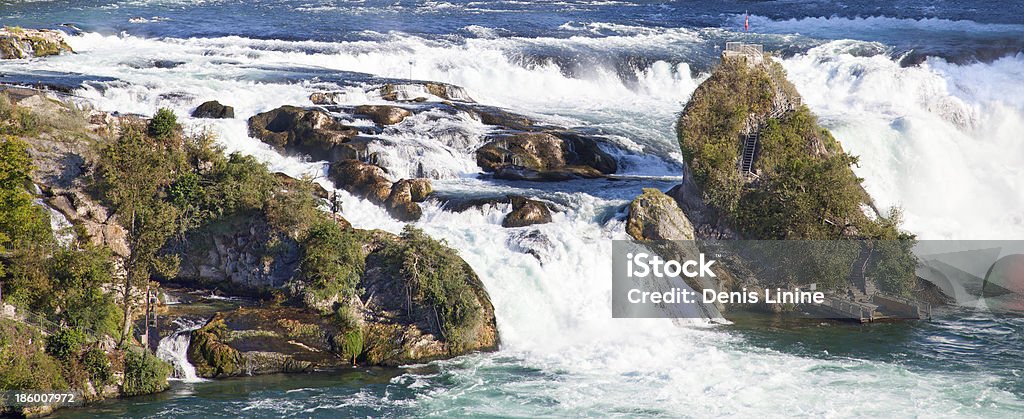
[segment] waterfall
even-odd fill
[[[157,357],[170,363],[174,367],[173,377],[184,382],[200,382],[205,380],[197,376],[194,366],[188,361],[187,353],[190,342],[191,332],[202,326],[203,322],[199,321],[182,318],[174,319],[174,323],[179,326],[178,330],[163,338],[159,341],[156,353]]]

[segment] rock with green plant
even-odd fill
[[[6,26],[0,29],[0,59],[20,59],[38,57],[43,57],[73,52],[71,48],[65,41],[62,33],[58,31],[41,29],[30,29]]]
[[[724,56],[717,69],[693,93],[678,121],[677,131],[682,153],[687,164],[683,184],[670,192],[699,226],[697,231],[749,239],[843,240],[860,239],[887,240],[902,243],[889,250],[894,261],[908,258],[913,236],[899,229],[900,214],[897,209],[885,214],[878,212],[853,170],[858,158],[845,152],[828,130],[820,126],[815,116],[803,103],[794,85],[786,79],[785,69],[771,57],[751,61],[742,56]],[[900,268],[887,272],[895,277],[882,289],[901,294],[916,281],[910,264],[902,263]],[[832,258],[836,252],[824,251],[804,257]],[[857,252],[847,252],[845,261],[851,264],[860,256]],[[741,156],[746,148],[754,150],[753,158]],[[749,171],[740,167],[745,160],[749,165]],[[840,287],[843,281],[837,281],[830,285]]]

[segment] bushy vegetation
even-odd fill
[[[87,338],[85,334],[77,329],[69,328],[64,328],[47,337],[46,352],[60,360],[68,360],[78,355],[82,345],[86,343]]]
[[[390,265],[399,267],[398,273],[410,286],[413,299],[433,308],[436,320],[443,336],[452,352],[459,351],[475,340],[474,331],[483,319],[482,308],[477,298],[476,290],[471,285],[479,281],[469,266],[460,258],[455,250],[427,236],[423,231],[407,225],[401,236],[401,240],[387,246],[382,252],[390,261]]]
[[[68,386],[63,376],[60,363],[55,359],[47,354],[43,347],[45,340],[38,330],[22,323],[6,319],[0,319],[0,391],[23,389],[52,390],[66,389]]]
[[[0,135],[6,135],[21,136],[37,134],[40,130],[41,126],[38,116],[26,109],[19,107],[14,104],[6,93],[0,93]]]
[[[106,352],[98,348],[92,348],[83,355],[82,360],[82,364],[89,377],[92,382],[98,385],[104,385],[110,383],[113,377],[113,371],[112,364]]]
[[[355,365],[359,356],[363,353],[364,347],[364,331],[360,321],[352,311],[350,307],[341,306],[336,310],[334,322],[340,331],[339,335],[334,337],[334,345],[343,357],[350,360],[353,365]]]
[[[352,229],[343,229],[332,220],[325,220],[311,226],[303,241],[303,256],[301,266],[307,289],[318,301],[336,297],[341,301],[345,301],[357,295],[357,287],[365,266],[365,259],[362,249],[362,237]]]
[[[156,139],[168,139],[172,137],[179,128],[177,122],[176,115],[169,109],[165,108],[161,108],[148,123],[148,132],[150,136]]]
[[[122,393],[129,396],[159,392],[167,388],[167,378],[171,371],[171,366],[148,351],[140,350],[138,351],[128,351],[125,356],[124,365],[124,382],[122,386]]]
[[[804,105],[775,118],[769,117],[774,105],[782,102],[779,97],[796,98],[798,94],[778,63],[771,61],[762,66],[750,67],[741,60],[728,59],[695,91],[678,123],[680,145],[695,180],[703,189],[707,203],[717,209],[725,221],[734,226],[744,238],[822,240],[863,239],[897,241],[898,245],[879,248],[892,253],[882,265],[871,268],[887,277],[884,289],[897,291],[913,280],[909,250],[914,237],[900,230],[897,213],[871,218],[863,210],[872,203],[850,166],[857,164],[857,158],[845,153],[827,130],[819,126],[815,117]],[[861,256],[858,250],[834,243],[842,249],[826,246],[813,254],[801,255],[802,263],[786,265],[796,270],[796,265],[816,272],[788,272],[787,276],[838,286],[846,279],[840,272],[850,273],[849,266]],[[737,169],[746,128],[760,127],[759,152],[754,168],[760,177],[753,180],[745,179]]]

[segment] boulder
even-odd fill
[[[391,193],[384,204],[390,215],[401,221],[415,221],[419,219],[422,214],[421,208],[416,202],[423,202],[432,191],[432,188],[429,179],[402,179],[392,185],[391,189]]]
[[[380,125],[392,125],[400,123],[407,117],[412,115],[412,112],[404,108],[387,105],[361,105],[354,108],[353,112],[358,115],[363,115],[368,116],[376,123]]]
[[[556,181],[577,178],[594,178],[613,173],[617,170],[616,160],[600,149],[595,138],[567,132],[513,132],[495,136],[486,144],[477,150],[477,163],[486,172],[493,172],[497,178],[517,180]]]
[[[642,194],[635,199],[630,205],[626,228],[627,233],[636,240],[660,240],[691,241],[695,239],[694,228],[674,199],[654,188],[644,188]]]
[[[420,249],[390,257],[388,248],[401,245],[402,238],[395,238],[382,249],[369,255],[366,260],[366,268],[360,284],[365,302],[364,318],[366,322],[364,361],[371,364],[391,366],[429,361],[481,350],[495,350],[499,344],[493,306],[482,283],[467,263],[455,254],[448,252],[436,253]],[[422,293],[416,292],[417,282],[403,273],[403,267],[409,264],[411,258],[423,266],[445,265],[445,275],[458,274],[458,289],[445,291],[453,293],[450,298],[460,295],[468,297],[470,304],[464,307],[468,311],[461,314],[466,319],[475,319],[459,330],[457,337],[451,329],[446,333],[441,323],[443,310],[423,298]]]
[[[356,136],[358,132],[355,128],[345,125],[332,117],[324,111],[290,106],[283,106],[276,109],[255,115],[248,120],[250,135],[281,150],[306,154],[316,159],[327,160],[333,159],[337,153],[336,148]]]
[[[529,199],[522,197],[511,197],[513,210],[503,219],[502,226],[507,228],[524,227],[530,225],[548,223],[552,221],[551,212],[547,205],[539,201]]]
[[[414,179],[406,179],[398,182],[407,182],[410,188],[411,198],[412,202],[423,202],[433,193],[432,184],[430,179],[422,178],[418,178]]]
[[[223,105],[217,101],[207,101],[198,106],[192,113],[191,116],[195,118],[226,119],[232,119],[235,117],[234,110],[232,106]]]
[[[391,195],[392,183],[387,177],[383,169],[377,166],[354,160],[345,160],[331,164],[328,175],[335,185],[359,197],[367,199],[374,203],[381,204],[385,203]]]
[[[73,52],[71,48],[65,41],[61,32],[52,30],[25,29],[16,27],[2,27],[0,31],[0,59],[17,59],[57,55],[64,52]]]

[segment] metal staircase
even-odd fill
[[[753,175],[753,166],[758,146],[760,129],[758,128],[749,133],[745,136],[743,149],[739,163],[739,170],[741,175]]]

